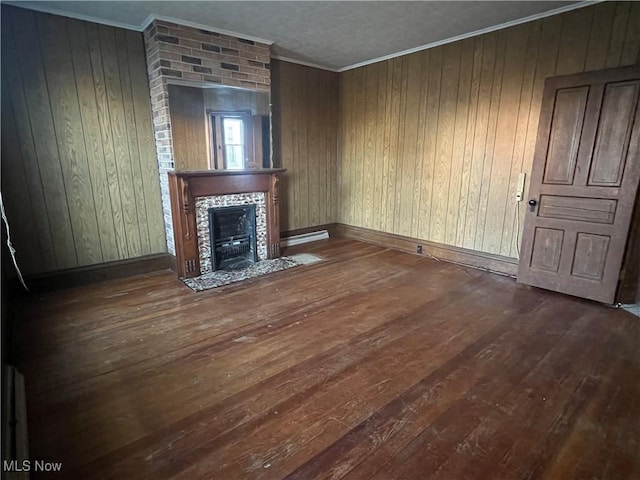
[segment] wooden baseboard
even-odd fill
[[[25,281],[31,292],[44,292],[77,286],[136,275],[171,269],[175,270],[175,257],[167,253],[161,253],[134,258],[69,269],[26,277]]]
[[[491,254],[414,238],[342,224],[335,224],[335,234],[354,239],[416,254],[418,245],[422,245],[422,255],[453,263],[481,269],[491,272],[513,277],[517,275],[518,260],[514,258]]]

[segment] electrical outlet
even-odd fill
[[[423,246],[421,245],[417,245],[417,252],[418,254],[422,254],[423,252]]]
[[[516,202],[520,202],[523,200],[524,190],[525,180],[526,174],[522,172],[522,173],[519,174],[516,191]]]

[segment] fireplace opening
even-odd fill
[[[209,216],[211,255],[212,270],[234,270],[244,268],[257,261],[256,222],[256,204],[247,205],[209,208]]]

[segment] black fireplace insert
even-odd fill
[[[236,206],[209,208],[209,217],[212,270],[234,270],[244,268],[257,261],[256,222],[256,204]]]

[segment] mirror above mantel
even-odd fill
[[[272,167],[271,155],[270,98],[269,92],[210,84],[176,83],[168,85],[173,152],[175,167],[177,171],[200,170],[252,170]]]

